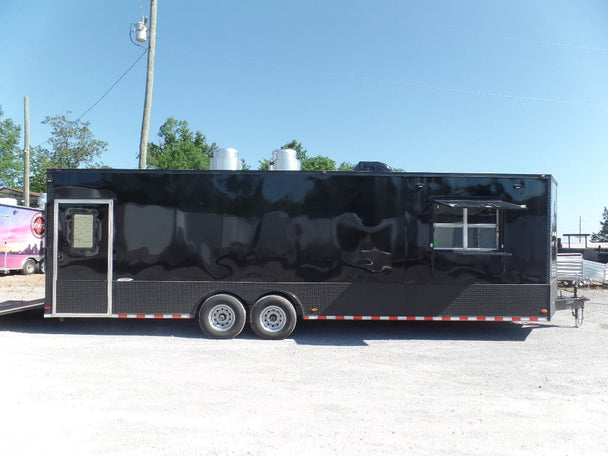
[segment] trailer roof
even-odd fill
[[[302,170],[298,171],[272,170],[171,170],[149,169],[112,169],[105,168],[101,169],[48,169],[48,173],[104,173],[137,174],[258,174],[299,173],[337,175],[357,175],[418,177],[467,177],[471,176],[478,177],[501,178],[517,178],[548,179],[555,180],[551,174],[508,173],[456,173],[434,172],[378,172],[356,171],[312,171]]]

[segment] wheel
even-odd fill
[[[22,267],[22,272],[24,275],[28,275],[33,274],[36,270],[36,264],[34,260],[30,258],[25,261]]]
[[[46,270],[45,264],[45,260],[43,259],[41,259],[37,266],[37,270],[40,274],[44,274]]]
[[[253,305],[250,314],[250,325],[253,332],[259,337],[263,339],[283,339],[289,336],[295,328],[297,320],[297,314],[291,302],[287,299],[278,295],[269,295],[261,298]]]
[[[220,339],[226,339],[233,338],[239,335],[243,329],[246,321],[246,312],[244,307],[240,300],[233,296],[225,294],[216,294],[205,300],[200,309],[198,319],[200,327],[204,334],[211,338]]]

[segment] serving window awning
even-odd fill
[[[491,200],[487,199],[483,200],[463,199],[434,199],[435,202],[451,208],[485,208],[507,210],[527,210],[527,205],[520,205],[500,200]]]

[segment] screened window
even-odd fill
[[[499,210],[494,207],[462,207],[458,205],[435,204],[433,231],[433,248],[438,249],[465,250],[498,250],[499,216]]]
[[[90,214],[75,214],[73,217],[73,232],[72,247],[79,249],[89,249],[93,248],[94,242],[94,216]]]

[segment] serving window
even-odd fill
[[[525,209],[525,207],[503,201],[475,200],[435,200],[433,214],[433,225],[432,248],[439,250],[474,251],[498,251],[500,247],[500,215],[502,210]]]

